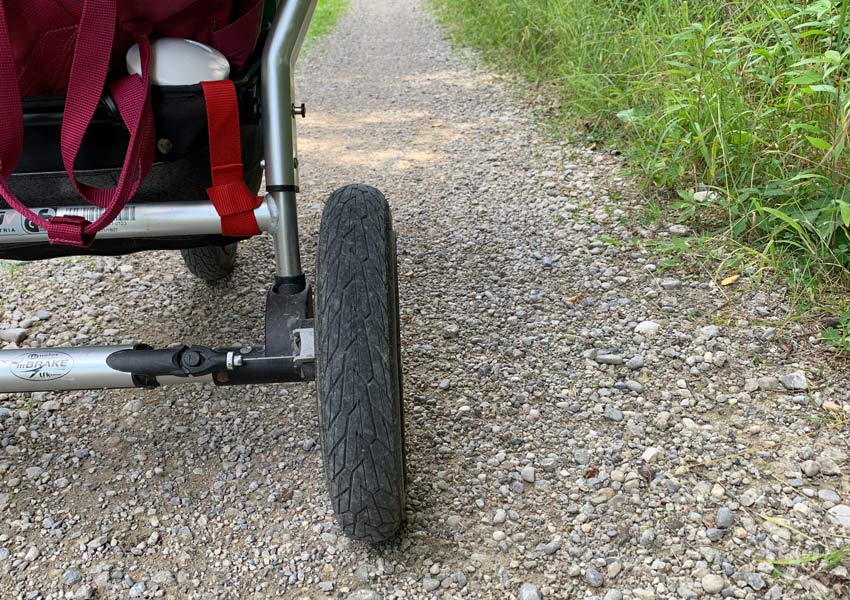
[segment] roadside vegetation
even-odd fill
[[[719,260],[720,279],[743,272],[787,280],[795,308],[803,312],[834,315],[831,339],[849,349],[850,325],[845,297],[850,274],[850,149],[847,144],[850,106],[848,1],[836,0],[596,0],[435,0],[441,19],[461,43],[479,48],[485,57],[540,84],[560,101],[565,128],[627,153],[632,168],[646,186],[645,221],[682,222],[701,236],[677,241],[668,249]]]
[[[349,5],[349,0],[321,0],[317,5],[309,29],[307,42],[308,46],[313,41],[329,33],[336,25],[340,17],[345,13]]]

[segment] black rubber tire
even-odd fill
[[[181,249],[181,254],[187,268],[192,275],[209,283],[215,283],[228,277],[234,269],[238,243],[234,243],[224,246],[208,246],[196,248]]]
[[[352,185],[340,189],[331,196],[324,210],[320,229],[317,262],[316,306],[317,382],[321,444],[326,477],[334,510],[341,528],[350,537],[374,543],[384,542],[396,536],[402,526],[405,504],[405,463],[395,240],[389,205],[380,191],[364,185]]]

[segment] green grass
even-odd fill
[[[614,145],[625,152],[651,203],[640,217],[646,222],[660,220],[685,222],[725,251],[735,251],[739,261],[759,270],[767,268],[789,284],[801,310],[820,310],[838,314],[831,300],[850,280],[850,151],[846,146],[850,121],[850,34],[847,0],[485,0],[434,0],[444,23],[461,43],[479,48],[487,59],[528,78],[560,100],[563,129]]]
[[[345,13],[349,6],[349,0],[319,0],[312,19],[308,33],[308,44],[324,36],[333,30],[342,15]]]

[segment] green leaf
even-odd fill
[[[850,227],[850,203],[842,200],[836,200],[839,210],[844,227]]]
[[[788,85],[800,85],[807,86],[822,82],[822,74],[812,71],[804,71],[788,81]]]
[[[680,237],[673,237],[671,240],[673,246],[678,250],[682,252],[686,253],[690,252],[690,248],[684,239]]]
[[[818,84],[810,86],[810,89],[814,92],[825,92],[833,94],[837,94],[838,90],[834,86],[826,84]]]
[[[827,151],[828,151],[833,147],[830,143],[823,139],[810,136],[806,136],[806,138],[811,145],[817,149]]]
[[[630,123],[636,120],[636,116],[633,108],[627,110],[621,111],[616,114],[617,118],[621,121],[625,123]]]
[[[840,53],[834,50],[829,50],[824,53],[824,59],[830,62],[837,64],[841,62],[841,57]]]
[[[753,135],[748,132],[744,131],[734,131],[731,136],[731,142],[736,145],[749,143],[752,139]]]

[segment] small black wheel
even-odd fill
[[[405,504],[405,467],[403,418],[395,240],[390,209],[384,196],[376,189],[363,185],[352,185],[340,189],[331,196],[324,210],[320,230],[317,263],[316,305],[317,382],[321,444],[327,481],[335,513],[344,532],[357,539],[377,543],[392,539],[402,526]]]
[[[209,283],[218,282],[228,277],[234,269],[237,251],[237,242],[224,246],[208,246],[195,248],[181,249],[181,254],[187,268],[191,274]]]

